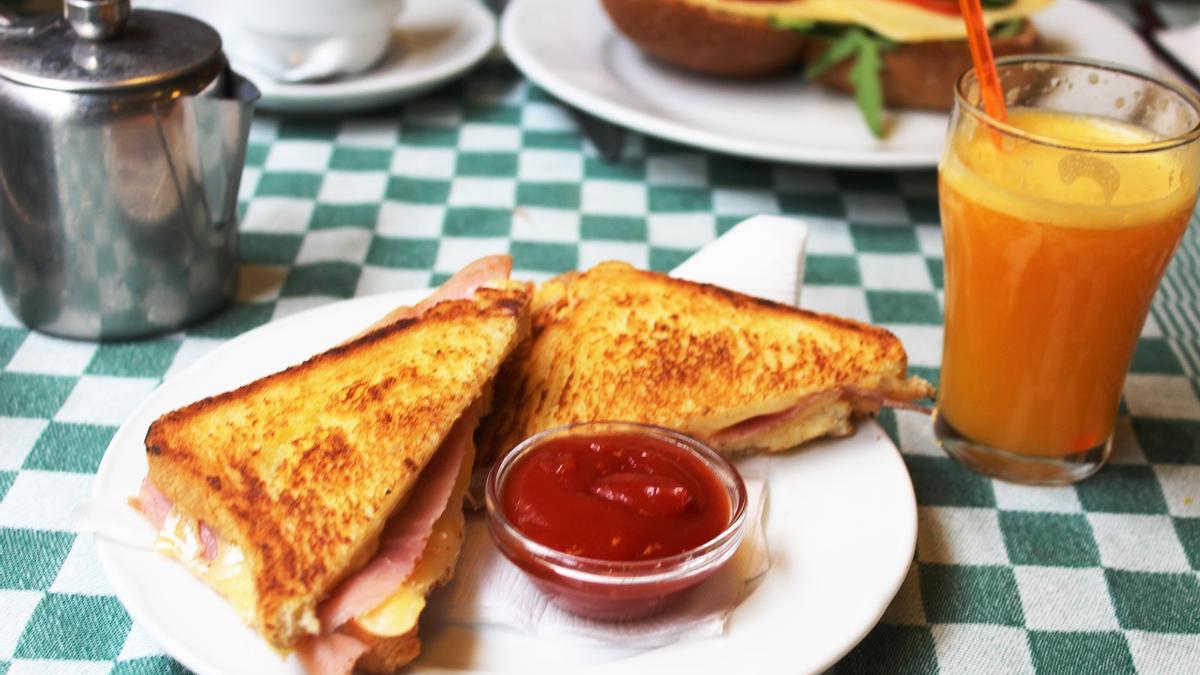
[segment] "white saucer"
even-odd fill
[[[205,21],[217,28],[226,44],[225,50],[234,69],[255,83],[262,94],[257,109],[280,112],[337,112],[370,108],[414,98],[462,74],[486,56],[496,42],[496,21],[492,13],[477,0],[409,0],[395,24],[395,36],[391,47],[380,63],[365,73],[332,81],[315,83],[285,83],[276,81],[237,56],[239,40],[247,39],[240,28],[223,7],[224,3],[212,0],[146,0],[135,5],[189,14]]]
[[[779,162],[870,168],[934,168],[938,161],[948,119],[946,114],[926,112],[890,113],[895,125],[884,140],[872,138],[852,100],[804,82],[798,73],[754,82],[725,81],[686,73],[648,58],[616,31],[597,0],[513,0],[501,19],[501,42],[509,58],[527,77],[557,97],[600,118],[654,136],[713,151]],[[1156,71],[1156,60],[1128,25],[1104,8],[1082,0],[1059,0],[1033,18],[1049,51],[1116,62],[1146,71]]]

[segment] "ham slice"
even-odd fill
[[[434,523],[445,510],[465,454],[465,449],[477,423],[478,413],[473,407],[456,423],[434,456],[425,467],[407,502],[385,525],[377,552],[365,566],[343,581],[322,603],[317,610],[323,629],[329,631],[339,627],[354,617],[372,610],[389,597],[411,573],[430,538]]]
[[[490,282],[509,278],[512,267],[512,258],[507,255],[494,255],[480,258],[470,263],[458,271],[435,291],[416,305],[396,308],[352,339],[404,319],[416,318],[435,305],[443,301],[470,298],[478,288]]]
[[[891,397],[884,393],[855,387],[842,387],[843,391],[859,399],[870,400],[880,406],[917,412],[930,415],[934,412],[931,408],[910,400]]]
[[[168,515],[174,507],[173,502],[157,489],[147,477],[143,482],[137,496],[130,499],[130,505],[143,514],[155,528],[161,530]],[[214,531],[201,521],[199,525],[199,532],[202,548],[201,559],[207,562],[214,560],[218,551],[219,539]]]
[[[369,650],[369,646],[364,642],[350,635],[342,633],[334,633],[320,638],[305,641],[298,650],[299,657],[309,675],[345,675],[350,673],[358,659]]]
[[[759,435],[764,434],[783,425],[816,406],[838,398],[841,394],[837,389],[808,395],[792,406],[778,412],[752,417],[725,428],[715,433],[712,439],[714,444],[740,443]]]
[[[161,529],[168,514],[173,507],[173,502],[160,492],[147,477],[141,485],[138,495],[129,500],[130,505],[140,512],[157,529]]]
[[[849,396],[855,399],[870,401],[877,405],[926,413],[930,414],[930,409],[907,400],[892,398],[880,392],[849,386],[812,394],[801,398],[796,404],[777,412],[752,417],[720,430],[713,435],[712,442],[719,445],[741,443],[778,428],[813,408],[844,396]]]

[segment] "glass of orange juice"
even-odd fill
[[[1125,376],[1159,281],[1192,216],[1200,183],[1200,99],[1188,90],[1116,65],[1059,57],[1016,57],[996,62],[1009,111],[1005,122],[989,117],[982,108],[978,81],[971,70],[959,80],[946,146],[939,167],[939,195],[945,256],[945,338],[934,431],[944,450],[967,466],[994,477],[1024,483],[1059,484],[1077,481],[1098,470],[1107,459]]]

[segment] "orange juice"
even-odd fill
[[[996,449],[1031,456],[1057,458],[1090,450],[1106,442],[1112,431],[1125,375],[1154,292],[1195,206],[1195,165],[1179,152],[1103,152],[1110,148],[1152,144],[1158,139],[1142,129],[1106,119],[1020,108],[1011,110],[1008,124],[1029,133],[1097,151],[1074,150],[1000,137],[977,125],[951,134],[938,176],[945,254],[945,340],[937,414],[963,436]]]

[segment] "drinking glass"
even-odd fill
[[[980,473],[1020,483],[1063,484],[1083,479],[1100,468],[1109,456],[1124,379],[1156,288],[1194,210],[1200,178],[1200,99],[1190,90],[1120,66],[1088,60],[1042,56],[1000,59],[996,64],[1008,109],[1006,122],[991,117],[982,109],[979,83],[973,70],[959,80],[946,145],[939,167],[939,196],[945,256],[945,338],[934,431],[942,447],[953,457]]]

